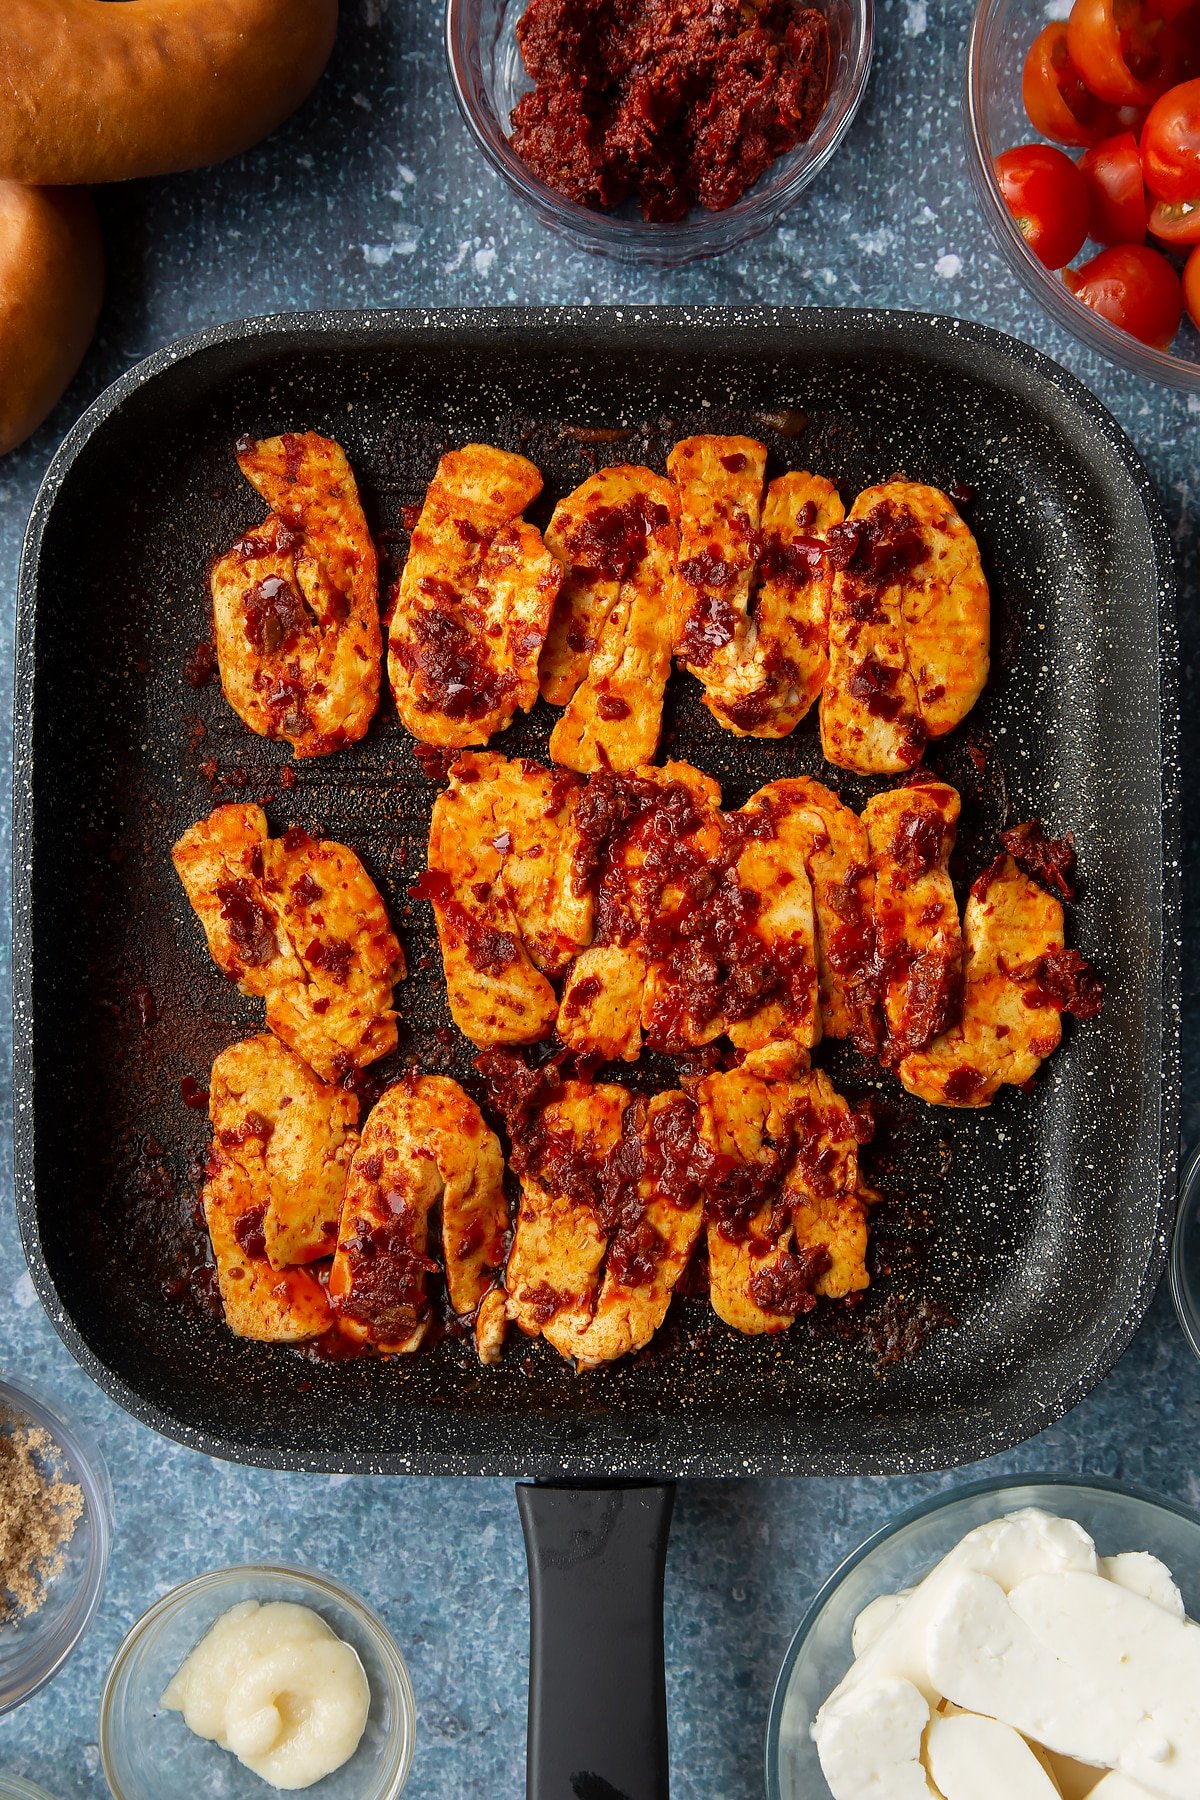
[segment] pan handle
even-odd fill
[[[663,1637],[663,1580],[675,1488],[669,1485],[629,1484],[582,1486],[520,1483],[517,1494],[529,1569],[531,1600],[527,1800],[669,1800],[669,1775]]]

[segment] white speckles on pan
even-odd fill
[[[103,1386],[150,1423],[214,1454],[288,1468],[631,1476],[911,1471],[986,1456],[1038,1430],[1088,1392],[1130,1339],[1161,1271],[1173,1197],[1178,1108],[1178,796],[1176,662],[1169,549],[1157,504],[1126,438],[1086,390],[1035,352],[980,326],[903,314],[627,309],[309,316],[249,321],[161,353],[114,384],[66,440],[35,506],[23,561],[17,689],[17,1165],[21,1224],[37,1288],[68,1345]],[[588,450],[564,425],[627,428],[614,453],[661,461],[673,433],[695,426],[760,430],[778,462],[814,466],[854,490],[896,471],[978,490],[969,512],[996,595],[996,675],[973,720],[996,744],[986,776],[976,776],[960,731],[929,758],[968,795],[962,840],[970,874],[992,853],[1006,780],[1015,812],[1076,832],[1086,893],[1070,928],[1110,984],[1103,1018],[1073,1032],[1032,1097],[1008,1093],[983,1116],[917,1112],[895,1171],[913,1212],[891,1249],[892,1281],[946,1299],[963,1322],[881,1380],[866,1347],[799,1329],[771,1341],[696,1333],[699,1316],[637,1361],[576,1379],[545,1346],[514,1347],[499,1370],[479,1371],[452,1341],[414,1359],[329,1365],[230,1339],[218,1319],[163,1294],[163,1278],[189,1233],[187,1165],[206,1135],[177,1095],[256,1014],[207,964],[169,873],[169,842],[212,802],[203,759],[275,795],[270,816],[345,836],[369,861],[412,952],[400,1054],[469,1076],[463,1045],[446,1034],[444,995],[423,908],[406,906],[433,797],[389,708],[353,755],[303,767],[293,793],[280,790],[281,748],[248,739],[213,689],[187,689],[181,667],[204,625],[203,565],[245,521],[247,500],[228,453],[235,434],[299,424],[332,432],[348,447],[375,529],[391,533],[446,443],[484,435],[534,456],[556,495],[587,472]],[[712,770],[734,804],[771,775],[823,769],[811,721],[780,745],[734,740],[718,730],[680,675],[667,708],[672,750]],[[504,736],[504,748],[544,756],[548,717],[539,711]],[[129,1028],[130,988],[152,985],[161,1017],[148,1032]],[[800,435],[785,440],[758,418],[786,406],[805,414]],[[834,1074],[867,1086],[866,1072],[831,1054]],[[948,1173],[936,1175],[940,1138],[951,1147]],[[860,801],[871,784],[838,779]]]

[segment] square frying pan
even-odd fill
[[[15,712],[16,1208],[35,1285],[69,1349],[110,1395],[149,1425],[214,1456],[292,1470],[517,1474],[531,1585],[530,1800],[662,1800],[668,1790],[661,1590],[674,1477],[897,1472],[949,1466],[1009,1447],[1061,1415],[1102,1378],[1133,1335],[1161,1274],[1174,1207],[1179,1104],[1178,755],[1173,573],[1164,521],[1141,464],[1116,423],[1078,382],[1036,352],[990,329],[940,317],[851,311],[550,310],[285,316],[234,323],[150,357],[101,396],[62,445],[33,509],[22,559]],[[263,510],[233,466],[234,439],[315,428],[346,446],[390,575],[403,548],[403,509],[419,501],[442,449],[480,438],[531,455],[547,477],[543,511],[605,460],[663,462],[673,441],[693,430],[752,432],[768,442],[772,471],[808,465],[853,493],[895,473],[963,490],[993,593],[993,678],[969,721],[927,757],[965,798],[956,876],[962,887],[992,858],[1003,824],[1034,814],[1076,837],[1084,889],[1069,929],[1108,985],[1103,1016],[1070,1034],[1029,1095],[1008,1090],[978,1115],[922,1108],[836,1044],[819,1053],[848,1095],[878,1089],[885,1129],[874,1175],[889,1195],[874,1224],[874,1284],[864,1306],[757,1340],[715,1326],[703,1300],[680,1299],[645,1353],[578,1377],[543,1343],[511,1345],[500,1367],[480,1368],[468,1340],[448,1336],[413,1358],[324,1360],[232,1338],[215,1308],[197,1200],[208,1122],[182,1095],[204,1089],[213,1057],[261,1017],[213,968],[171,868],[170,844],[218,800],[263,799],[275,831],[293,822],[353,846],[378,882],[409,953],[398,1050],[381,1077],[417,1063],[479,1088],[468,1047],[451,1026],[428,908],[413,901],[434,793],[386,699],[363,745],[289,771],[286,748],[252,737],[198,674],[195,646],[210,636],[205,568]],[[782,743],[734,739],[714,724],[689,676],[670,685],[663,749],[718,776],[730,807],[776,776],[813,772],[859,807],[875,785],[823,765],[813,717]],[[497,741],[503,751],[545,758],[551,715],[541,703]],[[900,1361],[887,1349],[925,1318],[957,1319]],[[618,1078],[671,1083],[670,1069],[647,1059]]]
[[[897,1472],[954,1465],[1010,1447],[1064,1413],[1108,1371],[1141,1320],[1163,1265],[1174,1204],[1178,1111],[1178,752],[1173,579],[1167,531],[1144,470],[1115,421],[1077,381],[1035,351],[990,329],[945,318],[869,311],[583,309],[298,314],[232,323],[150,357],[101,395],[60,448],[33,509],[22,559],[16,681],[15,996],[17,1209],[38,1293],[73,1354],[117,1401],[153,1427],[216,1456],[286,1469],[503,1474],[563,1479]],[[580,1377],[545,1344],[516,1343],[488,1370],[453,1336],[412,1358],[323,1360],[231,1337],[212,1305],[196,1202],[208,1120],[181,1100],[181,1082],[204,1086],[213,1056],[262,1017],[213,967],[170,864],[170,844],[217,801],[266,797],[273,830],[295,823],[353,846],[378,882],[409,955],[392,1076],[413,1063],[453,1074],[479,1096],[470,1047],[451,1027],[428,907],[407,895],[421,869],[434,792],[386,698],[363,745],[286,771],[288,747],[251,736],[212,686],[190,685],[195,644],[210,637],[206,565],[264,510],[234,466],[233,440],[289,428],[325,431],[346,446],[385,559],[403,551],[401,509],[420,499],[442,449],[480,438],[531,455],[546,475],[544,510],[606,460],[662,462],[674,439],[694,429],[751,431],[769,444],[772,471],[808,465],[854,492],[893,473],[974,490],[966,507],[993,591],[993,678],[972,716],[927,759],[965,795],[958,874],[967,882],[994,855],[1002,823],[1034,814],[1076,837],[1083,888],[1067,928],[1108,986],[1102,1017],[1071,1031],[1030,1095],[1006,1089],[988,1111],[961,1114],[912,1104],[839,1045],[819,1053],[848,1092],[882,1091],[887,1140],[873,1290],[848,1332],[821,1324],[755,1340],[713,1326],[703,1302],[681,1300],[646,1353]],[[663,750],[715,774],[731,807],[775,776],[814,772],[858,806],[877,785],[823,764],[813,715],[782,742],[736,739],[715,725],[686,674],[670,685]],[[954,1314],[913,1359],[879,1372],[888,1321],[923,1305]],[[552,712],[539,701],[494,747],[545,759]]]

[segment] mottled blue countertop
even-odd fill
[[[1200,402],[1150,387],[1084,351],[1034,309],[995,250],[968,190],[958,113],[969,11],[964,0],[884,0],[871,90],[845,147],[797,212],[759,243],[715,263],[676,272],[638,272],[569,251],[535,225],[481,165],[449,97],[437,0],[347,0],[336,57],[314,100],[270,143],[221,169],[100,195],[112,274],[99,338],[68,397],[32,443],[0,464],[0,675],[9,705],[15,584],[21,535],[32,498],[58,439],[93,395],[150,349],[227,318],[288,308],[622,300],[903,306],[962,314],[1027,337],[1078,373],[1118,416],[1147,462],[1167,511],[1182,566],[1185,772],[1200,744],[1192,669],[1200,638],[1195,611]],[[24,1267],[11,1206],[0,1209],[0,1367],[39,1382],[99,1434],[115,1482],[118,1535],[101,1619],[66,1670],[43,1694],[0,1723],[0,1766],[36,1779],[62,1800],[101,1794],[95,1722],[103,1672],[125,1629],[151,1600],[181,1579],[216,1565],[267,1556],[311,1562],[345,1578],[383,1613],[410,1662],[419,1712],[417,1757],[409,1791],[425,1800],[523,1792],[528,1591],[516,1508],[510,1483],[281,1476],[219,1464],[159,1438],[124,1416],[77,1370],[43,1315]],[[814,1589],[843,1554],[912,1499],[963,1478],[691,1484],[680,1491],[667,1576],[667,1653],[675,1794],[682,1800],[754,1800],[762,1791],[762,1741],[772,1683],[789,1636]],[[1200,1505],[1200,1370],[1187,1353],[1164,1290],[1119,1368],[1058,1427],[974,1473],[1027,1469],[1115,1474]],[[1185,945],[1185,1142],[1200,1128],[1195,1010],[1200,933]],[[1185,778],[1185,918],[1200,888],[1200,811]],[[5,1191],[11,1193],[11,1088],[5,1081]],[[10,785],[5,741],[0,786],[6,869]],[[8,1062],[8,1000],[0,1011]]]

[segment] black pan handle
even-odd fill
[[[668,1485],[565,1486],[518,1483],[517,1496],[527,1553],[531,1595],[527,1800],[669,1800],[669,1774],[663,1636],[663,1581],[675,1488]]]

